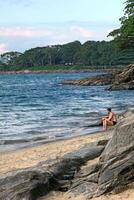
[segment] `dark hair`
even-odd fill
[[[111,108],[107,108],[107,111],[111,112]]]

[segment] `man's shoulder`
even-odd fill
[[[110,115],[112,115],[112,116],[116,114],[113,112],[111,112]]]

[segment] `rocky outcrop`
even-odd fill
[[[62,82],[62,84],[73,85],[77,85],[88,86],[92,86],[96,85],[98,86],[103,85],[107,85],[111,84],[112,81],[114,76],[112,75],[114,74],[107,74],[103,75],[99,75],[95,77],[85,78],[83,78],[79,80],[66,80]]]
[[[60,190],[64,191],[68,189],[69,188],[71,184],[71,180],[79,169],[81,165],[85,163],[88,160],[94,159],[100,155],[104,149],[104,145],[108,141],[103,141],[99,143],[95,143],[86,145],[79,149],[69,154],[67,154],[61,159],[50,160],[43,162],[39,163],[37,166],[30,168],[16,171],[5,174],[0,177],[0,200],[36,200],[37,198],[46,194],[50,191],[53,190]]]
[[[118,123],[115,127],[111,139],[108,139],[109,137],[105,140],[103,140],[85,145],[79,149],[72,152],[64,155],[64,157],[59,159],[49,160],[39,163],[37,166],[8,173],[1,175],[0,180],[0,200],[36,200],[39,196],[44,196],[52,190],[61,191],[67,191],[72,193],[76,196],[80,194],[85,195],[88,199],[107,193],[130,183],[134,182],[134,111],[130,111],[125,113],[124,113],[118,117]],[[94,159],[94,163],[88,162]]]
[[[98,162],[92,165],[90,165],[83,169],[83,168],[78,172],[73,180],[70,190],[70,192],[73,192],[76,196],[80,194],[82,194],[88,198],[88,199],[94,197],[99,196],[105,193],[107,193],[120,188],[134,181],[134,112],[127,112],[120,116],[119,117],[120,122],[119,123],[116,127],[115,129],[112,137],[106,146]]]
[[[120,73],[116,75],[114,80],[110,88],[108,89],[113,90],[122,90],[127,89],[128,91],[128,89],[130,90],[134,89],[134,64],[130,65],[126,68]]]
[[[107,88],[110,90],[130,90],[134,89],[134,64],[132,64],[130,65],[120,72],[118,71],[110,74],[106,74],[94,77],[79,79],[81,80],[66,80],[61,83],[64,84],[79,85],[86,86],[91,86],[95,85],[99,86],[106,85],[111,85],[111,86]]]
[[[70,188],[69,192],[73,193],[76,196],[81,195],[81,194],[89,198],[93,197],[93,196],[96,192],[98,188],[98,184],[99,170],[101,168],[101,164],[97,163],[96,163],[92,165],[88,165],[80,170],[76,175],[73,180]]]
[[[99,184],[99,189],[100,193],[107,192],[121,186],[131,182],[134,181],[134,113],[132,112],[126,112],[128,113],[124,114],[125,116],[119,123],[115,129],[114,133],[112,138],[107,145],[101,156],[101,162],[102,166],[99,173],[98,186]]]

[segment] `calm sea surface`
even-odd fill
[[[96,75],[96,73],[76,73],[60,74],[43,74],[11,75],[0,75],[0,152],[31,145],[42,142],[45,142],[58,139],[66,138],[89,133],[99,130],[101,128],[95,127],[91,127],[90,125],[98,123],[101,117],[106,114],[105,107],[112,107],[114,111],[118,113],[128,108],[132,108],[134,104],[134,95],[132,91],[105,91],[106,87],[98,86],[81,86],[61,85],[61,81],[68,79],[77,79]]]

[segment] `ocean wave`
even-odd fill
[[[65,138],[91,133],[101,128],[99,125],[101,117],[107,114],[106,107],[112,107],[115,113],[122,111],[134,105],[134,95],[132,91],[123,92],[121,91],[115,91],[105,92],[105,86],[99,87],[95,86],[91,87],[72,86],[60,85],[61,80],[70,79],[75,79],[92,76],[94,73],[88,73],[84,74],[82,73],[66,74],[48,74],[28,75],[24,76],[23,74],[17,75],[12,75],[0,76],[1,84],[5,87],[0,87],[0,127],[0,142],[1,150],[4,151],[3,146],[9,146],[13,149],[16,145],[19,147],[36,143]]]

